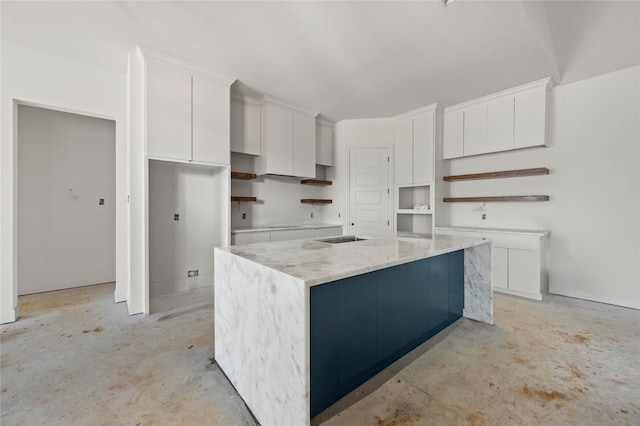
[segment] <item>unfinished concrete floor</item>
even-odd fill
[[[640,311],[555,296],[542,303],[499,295],[495,297],[495,327],[462,319],[311,420],[314,425],[628,425],[640,425]],[[207,360],[213,353],[213,304],[193,303],[180,309],[148,316],[127,316],[125,304],[112,304],[113,283],[20,297],[22,316],[18,322],[1,326],[1,425],[255,425],[253,418],[223,374]]]

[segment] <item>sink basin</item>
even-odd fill
[[[341,236],[339,237],[334,237],[323,239],[317,240],[319,241],[334,244],[352,242],[366,240],[365,238],[359,238],[355,236]]]

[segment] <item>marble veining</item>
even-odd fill
[[[491,277],[492,273],[491,268],[491,259],[492,253],[490,244],[484,244],[466,248],[464,254],[464,295],[465,305],[463,313],[465,317],[490,324],[493,324],[493,293]]]
[[[214,296],[215,324],[214,328],[215,344],[215,359],[262,425],[303,425],[309,423],[309,395],[308,322],[308,290],[299,280],[242,258],[216,249],[216,258]]]
[[[491,281],[491,242],[473,238],[438,236],[432,239],[394,236],[340,244],[330,244],[315,240],[297,240],[214,248],[215,359],[260,423],[266,425],[310,425],[310,354],[309,295],[311,286],[463,249],[465,274],[464,289],[465,304],[464,316],[493,324],[493,305]]]
[[[478,239],[446,236],[436,236],[430,239],[393,236],[379,238],[373,238],[360,241],[338,244],[325,243],[318,240],[295,240],[226,247],[220,249],[255,262],[304,281],[308,287],[413,261],[435,256],[489,242]]]

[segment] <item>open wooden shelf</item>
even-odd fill
[[[310,204],[331,204],[332,202],[332,200],[328,199],[301,199],[301,203]]]
[[[321,185],[332,185],[332,181],[315,179],[305,179],[300,182],[302,184]]]
[[[445,202],[499,202],[522,201],[549,201],[549,195],[524,195],[522,196],[500,196],[478,197],[447,198],[442,199]]]
[[[256,202],[257,200],[257,198],[255,197],[241,196],[231,196],[231,201],[244,202]]]
[[[485,179],[504,178],[528,176],[543,175],[549,175],[549,168],[531,168],[529,169],[522,169],[505,171],[501,171],[480,173],[460,175],[444,176],[442,180],[451,182],[454,181],[466,180]]]
[[[241,179],[245,180],[256,179],[257,175],[253,173],[237,172],[232,171],[231,174],[231,178],[234,179]]]

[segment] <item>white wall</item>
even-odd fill
[[[115,281],[115,236],[115,121],[20,105],[18,109],[18,291],[20,295]],[[99,199],[104,199],[104,205],[99,205]]]
[[[327,197],[333,199],[333,203],[325,208],[325,221],[332,223],[341,223],[345,234],[352,232],[348,222],[348,148],[353,147],[382,147],[393,146],[395,139],[395,120],[388,118],[380,119],[366,119],[344,120],[336,123],[334,139],[334,166],[327,170],[327,178],[335,183],[326,191]],[[389,175],[393,178],[393,169]]]
[[[14,131],[17,117],[15,103],[19,102],[115,120],[116,124],[116,284],[115,301],[125,300],[128,283],[127,223],[126,140],[127,104],[126,75],[29,48],[2,41],[1,47],[2,65],[0,83],[2,88],[0,100],[1,109],[0,176],[0,252],[0,323],[12,322],[19,316],[17,297],[17,209],[16,196],[17,180],[14,175],[16,167],[17,138]]]
[[[203,167],[190,164],[150,161],[149,173],[149,289],[151,297],[160,295],[180,292],[213,285],[213,248],[222,244],[222,227],[218,225],[221,213],[218,208],[222,194],[216,187],[216,175],[223,172],[220,168]],[[190,270],[199,270],[198,277],[188,278],[186,273]],[[174,214],[179,214],[179,221],[174,221]]]
[[[231,224],[232,228],[267,225],[316,224],[327,223],[324,214],[327,205],[313,205],[300,203],[300,199],[311,198],[331,198],[325,196],[325,187],[313,185],[300,185],[302,178],[287,176],[264,175],[252,180],[232,179],[232,196],[253,196],[257,197],[257,202],[231,202]],[[253,156],[232,153],[231,160],[232,170],[239,172],[255,172]],[[317,166],[317,177],[322,180],[324,172],[323,167]],[[246,219],[242,219],[242,213],[246,213]]]
[[[558,294],[640,309],[640,71],[640,67],[634,67],[594,78],[557,87],[552,91],[551,144],[550,148],[539,148],[450,160],[450,174],[459,174],[536,167],[548,167],[551,175],[534,177],[457,182],[449,185],[452,197],[495,195],[548,194],[550,202],[506,203],[486,203],[487,220],[481,220],[480,203],[455,203],[451,205],[451,226],[462,226],[537,229],[551,230],[550,269],[550,293]]]

